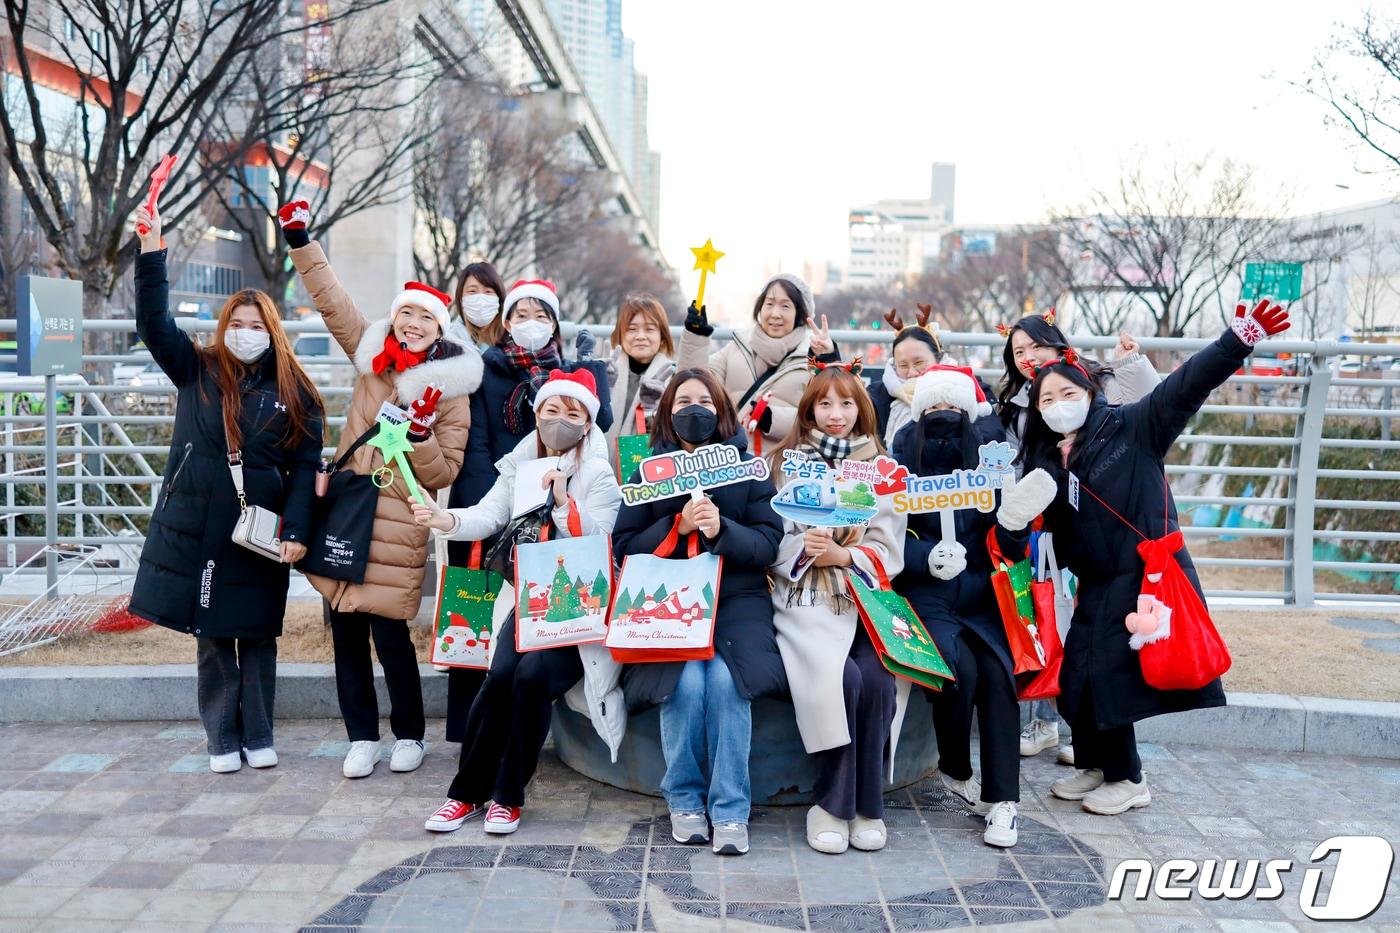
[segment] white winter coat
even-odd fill
[[[580,456],[565,456],[559,467],[566,474],[569,497],[576,505],[583,535],[611,534],[621,502],[621,495],[604,434],[595,425],[591,427]],[[608,746],[614,763],[627,726],[626,705],[620,685],[621,667],[602,644],[577,645],[584,669],[584,678],[564,697],[570,708],[589,716],[598,735]],[[537,434],[532,430],[511,452],[497,462],[498,480],[474,507],[449,510],[458,526],[446,536],[454,540],[480,541],[504,529],[511,517],[515,479],[520,464],[537,458]],[[559,535],[569,536],[569,503],[557,504],[551,517]],[[514,587],[507,581],[497,599],[497,605],[515,606]]]
[[[803,604],[789,606],[789,592],[795,587],[802,587],[810,562],[794,572],[796,561],[803,549],[803,536],[807,528],[784,519],[784,534],[773,569],[774,625],[787,676],[799,731],[808,754],[850,744],[842,685],[844,666],[861,620],[855,607],[837,615],[822,594],[814,606],[804,595]],[[877,553],[888,577],[893,578],[902,570],[907,518],[892,511],[889,497],[882,497],[879,512],[866,529],[858,544]],[[888,749],[891,768],[910,691],[910,681],[897,677],[897,702]],[[876,586],[879,577],[866,553],[852,549],[854,565]]]

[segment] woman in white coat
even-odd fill
[[[850,846],[867,851],[882,849],[888,836],[883,822],[885,750],[888,742],[891,759],[898,738],[890,734],[910,691],[897,689],[894,676],[885,670],[863,626],[847,586],[848,574],[859,574],[871,587],[902,570],[906,518],[893,513],[888,498],[879,500],[879,511],[867,527],[810,528],[787,519],[773,572],[774,624],[804,747],[814,758],[819,773],[814,790],[816,803],[807,814],[807,842],[818,851],[838,855]],[[831,469],[842,460],[870,461],[885,452],[878,435],[876,413],[856,365],[814,365],[815,372],[796,406],[793,427],[772,455],[774,481],[783,483],[785,451],[796,450]]]
[[[424,823],[427,830],[443,832],[458,829],[466,820],[484,812],[486,833],[507,834],[518,828],[527,785],[535,770],[549,727],[553,704],[583,678],[593,725],[615,755],[625,727],[625,704],[618,682],[621,671],[601,645],[566,646],[519,653],[515,647],[515,614],[513,610],[492,639],[494,650],[490,671],[476,696],[468,716],[458,772],[449,789],[448,800]],[[415,519],[454,540],[479,541],[503,530],[511,518],[517,472],[522,463],[547,456],[559,456],[558,468],[545,473],[542,483],[553,488],[554,505],[549,520],[556,535],[574,537],[611,533],[622,498],[602,432],[594,424],[600,404],[593,375],[585,369],[570,373],[556,369],[538,391],[533,405],[538,426],[498,463],[499,478],[475,507],[443,511],[434,504],[414,506]]]

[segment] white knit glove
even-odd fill
[[[963,572],[967,568],[966,549],[960,542],[939,542],[930,552],[928,560],[929,571],[936,578],[943,580],[951,580]]]
[[[1001,504],[997,514],[997,521],[1009,531],[1023,531],[1031,521],[1045,510],[1054,500],[1057,488],[1054,480],[1044,469],[1036,469],[1025,475],[1019,482],[1003,489]]]

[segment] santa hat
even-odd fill
[[[539,301],[549,309],[557,322],[559,315],[559,301],[555,285],[547,280],[518,280],[511,288],[507,295],[503,306],[508,314],[515,303],[525,298],[533,298]]]
[[[568,374],[560,368],[552,371],[535,396],[534,409],[537,413],[548,398],[555,397],[572,398],[584,405],[592,421],[596,421],[600,405],[595,378],[586,368]]]
[[[431,313],[444,333],[449,325],[450,319],[449,308],[452,302],[451,297],[444,292],[423,283],[410,281],[405,283],[402,291],[392,303],[389,314],[390,321],[402,307],[412,306],[423,308]]]
[[[980,384],[969,367],[957,367],[937,364],[916,379],[911,408],[917,418],[938,404],[950,404],[964,411],[971,420],[990,414],[992,410],[986,399]]]

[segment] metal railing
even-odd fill
[[[1187,535],[1193,539],[1281,540],[1282,556],[1196,556],[1198,566],[1272,570],[1282,582],[1274,587],[1207,589],[1207,595],[1278,600],[1305,608],[1323,600],[1400,602],[1400,563],[1372,559],[1362,550],[1367,544],[1400,542],[1400,518],[1392,530],[1366,530],[1347,520],[1362,511],[1400,512],[1400,442],[1391,434],[1400,369],[1390,368],[1372,375],[1340,371],[1342,356],[1364,359],[1400,357],[1400,345],[1283,341],[1265,343],[1259,355],[1292,354],[1287,372],[1256,373],[1249,362],[1202,408],[1202,416],[1243,416],[1245,433],[1187,432],[1178,441],[1186,461],[1167,466]],[[7,567],[15,567],[22,550],[44,544],[45,535],[16,533],[19,517],[44,515],[50,502],[20,503],[18,489],[41,485],[45,458],[60,458],[60,486],[71,491],[58,502],[57,515],[70,532],[56,537],[61,545],[121,545],[123,553],[141,541],[135,518],[150,515],[162,478],[146,458],[167,454],[173,415],[172,386],[64,378],[58,389],[72,408],[58,415],[55,436],[43,436],[44,413],[25,410],[43,389],[42,379],[0,377],[0,451],[6,495],[0,509]],[[998,335],[942,332],[941,337],[949,352],[988,361],[974,370],[992,385],[1002,377]],[[333,411],[351,394],[351,361],[336,350],[333,356],[304,360],[333,374],[321,391]],[[834,331],[832,335],[848,354],[863,349],[869,358],[889,353],[890,331]],[[1139,342],[1163,367],[1179,361],[1211,340],[1144,338]],[[1364,469],[1321,468],[1322,453],[1333,450],[1373,450],[1377,457]],[[1317,498],[1318,480],[1365,480],[1364,498]],[[94,370],[150,361],[149,352],[140,351],[84,357]],[[1381,422],[1377,437],[1337,436],[1327,432],[1363,419]],[[1363,591],[1344,575],[1393,576],[1390,592]],[[87,321],[87,331],[135,335],[132,320]],[[1259,494],[1223,495],[1223,482],[1243,476],[1263,485]],[[1253,447],[1277,451],[1268,463],[1232,464],[1229,460]],[[1089,351],[1112,348],[1116,338],[1076,336],[1076,344]],[[327,332],[319,318],[287,323],[293,334]],[[1278,435],[1247,433],[1261,418],[1285,427]],[[213,321],[181,320],[186,331],[211,333]],[[604,345],[612,325],[586,325]],[[134,559],[112,568],[113,573],[134,573]],[[1213,514],[1219,521],[1186,524],[1188,512],[1194,519]],[[579,326],[565,324],[565,339],[571,344]],[[0,321],[0,336],[14,331],[14,321]],[[327,425],[339,429],[345,417],[331,414]],[[0,367],[11,368],[13,357],[0,355]],[[731,332],[717,327],[715,338],[725,340]],[[148,435],[139,442],[130,436],[139,428]],[[1248,512],[1264,516],[1245,522]]]

